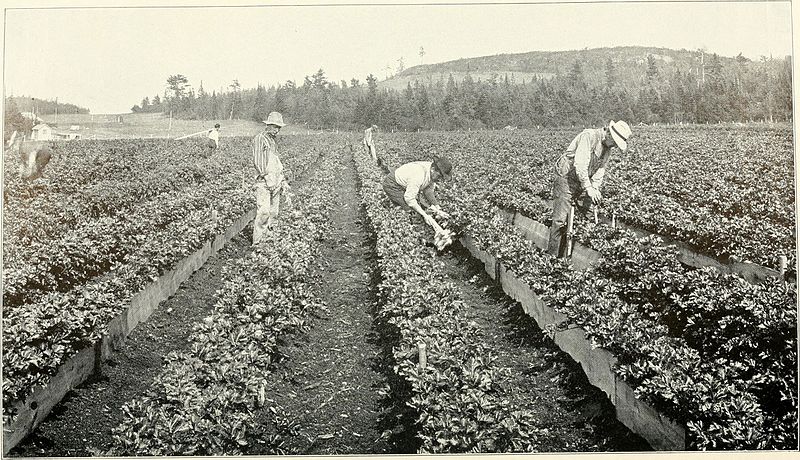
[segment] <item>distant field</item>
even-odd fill
[[[78,125],[83,139],[147,138],[174,138],[212,128],[216,122],[221,124],[221,136],[248,136],[253,135],[263,128],[263,124],[250,120],[191,120],[173,119],[170,126],[170,119],[162,114],[143,113],[131,114],[59,114],[57,124],[55,114],[43,115],[44,121],[53,126],[60,132],[69,130],[71,125]],[[282,130],[282,134],[295,134],[307,132],[304,126],[297,127],[290,123]],[[117,121],[118,117],[122,117],[121,123]]]

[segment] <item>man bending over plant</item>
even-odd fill
[[[431,215],[425,211],[418,200],[418,196],[421,191],[427,203],[427,210],[442,218],[449,218],[448,214],[441,210],[439,203],[435,195],[435,183],[444,180],[449,180],[452,176],[452,164],[446,158],[436,157],[431,161],[417,161],[404,164],[388,174],[383,181],[383,188],[391,202],[403,208],[416,211],[424,220],[427,224],[434,228],[437,234],[444,233],[443,229]]]

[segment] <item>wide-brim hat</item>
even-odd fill
[[[631,129],[628,124],[624,121],[621,120],[616,122],[612,121],[609,124],[609,131],[616,144],[623,152],[627,150],[627,142],[629,138],[632,133]]]
[[[448,180],[452,178],[452,166],[451,162],[447,159],[442,157],[434,157],[433,163],[436,167],[443,175],[444,179]]]
[[[285,126],[281,113],[277,112],[272,112],[268,114],[268,118],[262,122],[268,125],[274,125],[280,127]]]

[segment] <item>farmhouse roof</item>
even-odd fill
[[[36,130],[40,130],[46,128],[50,128],[49,125],[48,125],[44,123],[41,123],[36,125],[31,129]]]

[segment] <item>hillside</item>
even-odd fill
[[[62,114],[84,114],[89,113],[89,109],[75,104],[64,102],[60,102],[27,96],[8,96],[6,99],[6,105],[13,105],[21,112],[34,112],[38,115],[51,114],[58,112]]]
[[[420,65],[411,67],[380,83],[380,87],[402,89],[416,81],[427,83],[445,80],[452,74],[457,83],[469,74],[474,80],[487,80],[494,76],[501,78],[507,77],[517,83],[529,82],[534,76],[542,78],[569,74],[576,61],[580,63],[588,85],[597,85],[605,81],[606,63],[610,57],[615,67],[618,77],[625,86],[637,84],[644,78],[648,55],[653,55],[659,70],[700,71],[702,57],[707,67],[712,51],[707,52],[703,58],[699,51],[676,50],[661,48],[631,46],[631,47],[600,48],[565,51],[536,51],[524,53],[465,58],[441,63]],[[737,64],[737,59],[719,56],[723,69]]]

